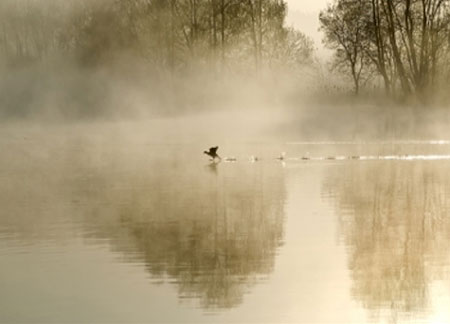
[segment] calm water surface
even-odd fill
[[[274,159],[284,149],[289,157],[350,155],[450,155],[450,146],[421,143],[379,144],[300,143],[289,145],[284,141],[226,141],[219,152],[239,159],[236,163],[210,164],[201,152],[210,144],[199,136],[189,140],[179,137],[125,136],[129,130],[89,125],[55,129],[10,127],[1,131],[0,153],[0,323],[27,322],[185,322],[406,323],[450,323],[450,160],[312,161],[288,160],[281,162]],[[252,164],[248,157],[257,154],[262,160]]]

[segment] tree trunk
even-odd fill
[[[251,36],[253,44],[253,54],[254,58],[255,70],[258,71],[259,67],[259,52],[258,48],[259,48],[258,44],[257,27],[257,23],[255,15],[255,11],[254,4],[252,0],[248,0],[249,12],[251,20]]]
[[[258,13],[258,36],[257,57],[257,71],[260,69],[262,61],[263,41],[263,21],[262,23],[263,15],[263,8],[262,1],[264,0],[258,0],[258,9],[257,7]]]
[[[379,4],[379,0],[372,0],[372,17],[373,21],[372,22],[374,27],[375,33],[375,44],[377,51],[377,55],[376,64],[377,68],[381,75],[384,81],[385,91],[387,95],[391,95],[391,82],[387,72],[386,63],[386,49],[384,40],[382,35],[381,26],[381,21]]]
[[[388,27],[388,32],[391,45],[392,49],[392,54],[394,58],[395,65],[397,69],[400,82],[403,91],[405,95],[409,95],[411,93],[411,89],[409,81],[402,60],[400,51],[397,43],[396,32],[396,28],[394,18],[394,11],[395,9],[391,0],[384,0],[387,2],[387,6],[383,1],[385,11],[386,11],[387,15]]]
[[[222,68],[224,68],[225,64],[225,33],[226,15],[225,17],[226,11],[226,5],[225,0],[221,0],[221,6],[220,10],[221,18],[221,54]]]

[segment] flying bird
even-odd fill
[[[219,147],[217,145],[216,147],[212,147],[208,150],[210,151],[204,151],[204,155],[205,154],[211,157],[213,161],[217,158],[220,160],[221,160],[221,158],[217,153],[217,151]]]

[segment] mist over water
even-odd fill
[[[261,127],[263,134],[239,132],[219,148],[223,158],[236,156],[237,162],[212,163],[200,153],[208,146],[210,130],[199,128],[203,120],[183,119],[183,123],[168,121],[113,123],[109,122],[26,128],[17,125],[2,129],[0,237],[1,241],[2,313],[1,322],[37,321],[54,322],[73,320],[82,322],[103,321],[168,321],[217,322],[262,321],[312,322],[316,321],[377,322],[393,318],[400,322],[446,316],[445,288],[448,283],[448,253],[445,247],[447,220],[445,161],[398,160],[300,160],[307,153],[312,157],[344,156],[441,155],[449,150],[447,144],[413,143],[286,143],[275,138],[262,140],[270,127]],[[334,312],[317,313],[313,305],[320,304]],[[274,160],[281,150],[288,151],[285,161]],[[190,138],[180,125],[198,131]],[[258,163],[250,160],[249,151],[260,157]],[[336,309],[336,298],[342,301]]]
[[[186,1],[182,0],[82,1],[4,0],[0,6],[0,174],[0,323],[120,322],[191,322],[386,323],[449,322],[450,277],[447,163],[450,159],[447,105],[444,96],[430,102],[416,94],[402,95],[401,81],[393,75],[389,96],[375,70],[366,70],[371,75],[356,97],[349,70],[332,69],[318,55],[309,36],[287,24],[288,7],[285,1]],[[213,161],[202,152],[217,145],[220,158]],[[366,50],[375,49],[367,33]]]

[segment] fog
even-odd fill
[[[0,5],[0,287],[1,322],[181,322],[329,322],[371,322],[441,319],[450,294],[435,292],[449,284],[448,222],[448,181],[444,180],[449,156],[450,4],[446,1],[335,0],[331,1],[227,0],[1,0]],[[203,154],[217,145],[219,157]]]
[[[107,1],[2,1],[2,52],[0,59],[3,78],[0,85],[2,119],[59,119],[64,121],[76,119],[107,118],[117,119],[193,113],[222,109],[240,109],[257,106],[274,106],[295,88],[305,88],[306,75],[311,74],[307,65],[313,61],[312,45],[306,36],[283,25],[287,9],[284,4],[269,4],[272,16],[256,18],[256,8],[247,16],[232,21],[224,14],[218,15],[219,5],[178,3],[174,8],[162,2],[134,1],[117,4]],[[247,9],[240,5],[233,9],[248,15]],[[194,10],[194,18],[181,11]],[[170,18],[170,29],[164,18]],[[266,39],[262,39],[263,28]]]
[[[281,115],[286,124],[272,126],[280,128],[290,124],[291,136],[360,138],[371,137],[441,137],[439,126],[446,117],[446,103],[442,93],[436,93],[426,102],[399,94],[386,95],[378,77],[366,78],[358,96],[354,96],[351,78],[343,67],[335,68],[330,50],[323,54],[328,43],[318,44],[325,34],[318,31],[317,3],[313,9],[306,2],[302,15],[299,4],[292,6],[281,1],[268,2],[263,5],[225,2],[223,9],[221,3],[185,2],[132,1],[113,4],[109,1],[63,1],[22,0],[2,2],[0,12],[2,16],[1,31],[0,71],[4,77],[0,82],[0,115],[2,121],[64,122],[103,120],[139,120],[157,117],[195,116],[229,111],[233,119],[237,111],[251,118],[254,124],[272,114]]]

